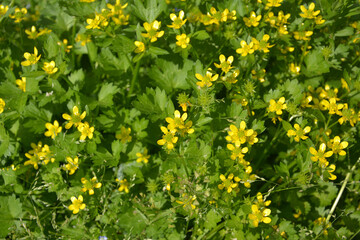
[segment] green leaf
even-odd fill
[[[350,27],[345,27],[345,28],[336,32],[335,35],[337,37],[344,37],[353,35],[354,31],[354,28]]]
[[[316,51],[312,51],[306,55],[305,60],[306,68],[305,75],[309,77],[311,76],[318,75],[329,72],[329,67],[330,67],[329,63],[325,60],[322,54],[321,50],[314,50]]]
[[[157,18],[167,7],[165,1],[157,0],[147,0],[146,3],[146,8],[140,0],[135,0],[133,5],[132,6],[132,12],[138,17],[142,20],[147,22],[150,23],[157,19]]]
[[[134,45],[134,41],[130,40],[130,39],[123,35],[117,35],[114,41],[113,42],[111,49],[115,51],[118,52],[125,54],[130,53],[137,47]]]
[[[46,57],[48,58],[46,59],[51,59],[55,57],[56,57],[59,52],[59,45],[57,44],[58,40],[56,37],[56,35],[54,33],[50,33],[48,36],[47,40],[45,42],[44,47],[47,53]]]
[[[99,106],[104,107],[108,107],[112,105],[113,105],[113,98],[115,94],[119,91],[119,88],[113,85],[113,83],[103,83],[102,86],[98,95]]]
[[[170,53],[166,50],[161,48],[150,46],[149,51],[151,53],[157,55],[166,55]]]
[[[85,79],[85,75],[83,69],[79,69],[74,71],[73,71],[68,78],[70,82],[74,85],[81,83]]]
[[[216,227],[218,222],[220,222],[222,217],[221,215],[217,213],[214,209],[213,209],[209,211],[206,216],[206,220],[204,224],[204,227],[210,230]]]
[[[285,131],[287,132],[288,130],[292,130],[293,129],[292,125],[288,122],[284,120],[282,121],[282,125]]]
[[[196,32],[190,37],[198,40],[205,40],[211,37],[210,36],[205,30],[201,30]]]

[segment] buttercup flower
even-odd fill
[[[1,4],[0,7],[0,16],[5,15],[7,12],[9,8],[6,4],[5,6]]]
[[[330,169],[327,170],[329,174],[330,175],[329,180],[336,180],[337,176],[332,173],[334,172],[336,168],[335,164],[331,164],[328,168]]]
[[[227,178],[222,174],[221,173],[220,178],[222,182],[222,183],[218,185],[218,188],[221,190],[225,188],[225,190],[229,193],[231,193],[233,189],[235,189],[238,185],[238,183],[234,183],[233,181],[234,175],[232,172],[231,174],[229,174]],[[236,176],[234,180],[238,180],[238,178]]]
[[[320,12],[320,10],[314,11],[315,7],[315,5],[312,1],[312,4],[311,2],[308,9],[306,9],[305,5],[300,6],[300,8],[302,12],[301,14],[300,12],[300,16],[304,18],[311,19],[315,18]]]
[[[27,14],[27,9],[25,8],[15,8],[14,14],[9,15],[10,18],[15,19],[15,23],[18,23],[25,19],[25,15]]]
[[[266,8],[275,7],[280,7],[282,2],[284,1],[282,0],[267,0],[266,7]]]
[[[83,123],[81,121],[85,118],[86,114],[86,111],[84,111],[80,116],[79,111],[79,110],[77,106],[74,106],[73,108],[73,112],[71,116],[65,112],[62,116],[64,119],[69,121],[65,126],[66,129],[70,129],[74,124],[74,127],[78,127],[78,126]]]
[[[56,68],[55,66],[55,62],[53,61],[49,62],[44,62],[44,65],[42,69],[47,73],[51,75],[52,74],[56,73],[58,70],[57,66]]]
[[[5,103],[5,102],[1,97],[0,99],[0,114],[4,111]]]
[[[252,223],[254,227],[258,227],[258,224],[261,222],[267,223],[267,224],[271,222],[271,218],[267,216],[269,216],[271,212],[271,210],[267,208],[266,207],[270,205],[271,201],[269,200],[264,202],[263,199],[263,197],[261,193],[257,193],[257,202],[253,205],[251,207],[252,213],[248,215],[249,219],[252,220]]]
[[[74,47],[72,45],[68,45],[68,41],[67,39],[63,39],[63,42],[60,42],[60,41],[56,43],[60,46],[64,46],[65,53],[66,51],[67,53],[71,51],[70,50]]]
[[[196,206],[192,203],[196,200],[196,196],[194,196],[196,195],[192,196],[189,195],[185,193],[183,194],[182,195],[182,199],[183,201],[176,200],[176,202],[184,206],[183,207],[185,210],[188,207],[190,207],[192,210],[196,208]]]
[[[175,137],[175,133],[162,126],[161,127],[161,131],[165,134],[161,137],[163,138],[157,141],[158,146],[159,145],[165,145],[166,143],[166,147],[168,150],[172,150],[174,148],[174,144],[178,141],[178,137]]]
[[[251,27],[255,27],[259,25],[259,21],[261,20],[262,16],[260,15],[256,16],[256,13],[253,11],[250,12],[250,16],[249,18],[245,17],[243,19],[246,25],[246,26]]]
[[[69,175],[70,175],[74,174],[76,170],[77,170],[79,166],[78,163],[79,165],[78,157],[76,157],[73,159],[70,157],[66,157],[66,161],[69,163],[65,165],[65,168],[69,171]]]
[[[35,39],[42,35],[46,34],[51,32],[51,30],[45,29],[40,29],[40,30],[38,33],[35,26],[32,26],[30,30],[28,29],[25,30],[25,32],[28,36],[29,39]]]
[[[259,50],[265,52],[263,53],[267,53],[269,52],[269,48],[273,47],[275,45],[270,45],[270,43],[268,43],[268,41],[270,38],[271,37],[267,34],[265,34],[262,39],[263,40],[258,41],[257,39],[253,38],[252,37],[252,41],[254,44],[254,50]]]
[[[295,31],[294,34],[294,38],[297,40],[306,40],[304,41],[310,40],[310,36],[314,35],[313,34],[313,31]]]
[[[333,153],[338,154],[341,156],[345,156],[346,154],[347,153],[343,150],[348,147],[348,142],[346,141],[341,142],[341,140],[339,136],[335,136],[332,140],[331,138],[330,140],[327,145],[328,145],[329,148],[331,148]]]
[[[157,31],[160,29],[161,23],[161,22],[156,20],[151,23],[145,22],[143,25],[147,33],[142,33],[142,36],[150,39],[151,43],[152,42],[158,41],[156,40],[164,35],[164,31]]]
[[[281,115],[282,114],[282,110],[286,109],[287,107],[286,103],[285,102],[285,98],[283,97],[281,97],[277,102],[273,99],[270,100],[270,104],[269,109],[268,107],[269,112],[276,112],[277,115]]]
[[[312,155],[311,160],[315,162],[319,161],[319,165],[323,168],[327,166],[330,163],[325,159],[330,157],[334,154],[333,153],[332,151],[325,152],[326,150],[326,144],[324,143],[323,142],[320,146],[318,151],[317,151],[312,147],[309,148],[310,152],[313,156]]]
[[[308,133],[309,133],[311,129],[311,127],[307,126],[303,129],[301,128],[299,124],[295,123],[294,126],[295,130],[292,129],[288,130],[287,135],[289,137],[295,136],[294,140],[299,143],[300,139],[304,140],[308,138],[309,137],[304,135]]]
[[[240,42],[241,48],[236,49],[236,51],[237,53],[242,55],[243,56],[248,56],[246,55],[250,54],[254,53],[254,43],[252,42],[251,41],[248,45],[246,41],[243,40]]]
[[[148,155],[148,151],[145,147],[145,149],[143,153],[136,153],[137,158],[138,157],[136,161],[140,163],[140,162],[144,162],[145,164],[149,162],[148,161],[150,157],[150,155]]]
[[[93,195],[94,193],[94,188],[100,188],[102,185],[102,183],[97,182],[97,178],[95,177],[93,177],[90,181],[85,178],[81,178],[81,181],[83,185],[83,188],[80,190],[83,192],[89,191],[89,195]]]
[[[241,121],[239,129],[234,125],[230,125],[230,131],[228,131],[228,136],[225,137],[226,140],[230,142],[235,144],[236,147],[240,147],[240,145],[245,143],[247,141],[247,137],[249,137],[254,134],[254,130],[252,129],[250,129],[246,130],[246,125],[245,121]]]
[[[133,51],[136,53],[140,53],[145,51],[145,44],[143,42],[139,41],[135,41],[134,44],[137,48]]]
[[[231,65],[234,60],[233,56],[229,56],[226,60],[226,57],[222,54],[219,56],[220,64],[214,63],[214,64],[217,68],[221,68],[222,71],[226,73],[228,73],[233,67]]]
[[[116,179],[117,182],[120,182],[120,188],[119,186],[118,191],[123,192],[121,191],[125,191],[125,193],[129,193],[129,186],[130,186],[127,180],[125,179],[121,179],[123,180]]]
[[[206,73],[205,76],[200,75],[202,74],[196,73],[195,76],[201,82],[197,82],[196,84],[201,87],[205,87],[204,86],[208,87],[212,86],[212,82],[217,80],[219,76],[218,74],[215,74],[214,77],[211,71],[213,70],[210,68],[209,68]]]
[[[184,122],[187,118],[187,114],[186,112],[181,116],[180,112],[177,110],[175,110],[174,114],[174,118],[167,117],[165,120],[169,123],[167,127],[170,131],[175,132],[179,129],[181,129],[185,128]]]
[[[21,79],[17,79],[15,82],[18,86],[20,90],[23,90],[21,91],[26,92],[26,77],[22,77]]]
[[[45,136],[50,137],[53,139],[61,132],[62,128],[63,127],[59,127],[59,124],[57,120],[56,121],[55,119],[54,124],[48,123],[45,124],[45,127],[49,130],[45,132]]]
[[[80,124],[78,127],[78,131],[82,132],[81,133],[80,140],[83,141],[88,137],[90,139],[94,138],[93,137],[94,127],[90,127],[88,122],[87,122]]]
[[[110,10],[110,15],[123,15],[123,9],[125,9],[128,5],[128,3],[127,3],[123,5],[121,5],[121,1],[120,0],[116,0],[116,1],[115,5],[113,5],[109,3],[107,4],[107,8],[111,9]]]
[[[190,38],[185,34],[180,34],[182,35],[177,35],[176,38],[177,41],[176,44],[177,45],[184,49],[187,48],[190,41]]]
[[[36,47],[34,47],[34,54],[31,54],[27,52],[24,53],[24,57],[26,60],[22,62],[21,63],[22,66],[29,66],[37,63],[39,60],[41,56],[40,54],[38,57],[38,51]]]
[[[81,208],[82,211],[86,206],[87,205],[83,203],[83,198],[81,194],[77,199],[75,196],[71,197],[72,204],[69,206],[69,210],[73,211],[73,214],[77,214]]]
[[[131,142],[132,138],[130,135],[131,131],[131,128],[125,128],[123,125],[120,130],[120,133],[116,133],[115,138],[120,139],[120,140],[122,143]]]
[[[221,21],[223,22],[227,22],[229,20],[235,20],[237,19],[236,14],[236,10],[229,11],[227,8],[221,13]]]
[[[300,68],[301,70],[300,66],[296,65],[293,63],[291,63],[289,68],[292,73],[299,74],[300,72]]]
[[[181,10],[178,17],[173,13],[170,14],[170,19],[173,21],[171,25],[168,25],[168,27],[176,29],[180,29],[182,25],[184,25],[185,24],[187,20],[183,20],[184,16],[184,12],[185,11]]]

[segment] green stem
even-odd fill
[[[326,219],[326,224],[328,223],[342,195],[349,179],[351,175],[355,169],[358,162],[359,164],[360,160],[360,157],[351,169],[347,174],[344,181],[338,194]]]
[[[129,99],[127,100],[129,100],[133,92],[135,83],[136,82],[140,67],[141,63],[141,58],[140,58],[137,63],[134,72],[133,70],[133,75],[130,86],[130,90],[129,90],[127,98]]]
[[[203,239],[206,240],[206,239],[210,239],[212,237],[220,230],[225,226],[225,221],[223,222],[218,225],[210,232],[206,235],[205,235]]]

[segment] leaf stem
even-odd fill
[[[141,63],[141,59],[143,58],[140,58],[136,64],[135,68],[133,72],[133,75],[130,86],[130,89],[128,93],[127,98],[129,100],[133,92],[135,83],[136,82],[140,67]]]

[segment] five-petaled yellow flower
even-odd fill
[[[100,188],[102,185],[102,183],[97,182],[97,178],[95,177],[93,177],[90,181],[85,178],[81,178],[81,181],[83,185],[83,188],[80,190],[83,192],[89,191],[89,195],[93,195],[94,193],[94,188]]]
[[[257,196],[257,202],[251,206],[252,214],[251,212],[248,216],[251,221],[252,219],[252,223],[254,227],[258,227],[259,222],[263,222],[267,224],[271,222],[271,218],[267,216],[269,216],[271,212],[271,210],[267,208],[266,207],[270,205],[271,201],[269,200],[264,202],[263,199],[263,197],[261,193],[258,193]]]
[[[77,169],[78,169],[79,165],[79,161],[78,157],[76,157],[73,159],[70,157],[66,157],[66,161],[69,163],[65,165],[65,168],[69,171],[69,175],[70,175],[74,174]]]
[[[115,137],[121,141],[122,143],[131,142],[132,138],[130,135],[131,131],[131,128],[125,128],[123,125],[120,130],[120,133],[116,133]]]
[[[119,186],[118,191],[123,192],[121,191],[126,191],[124,192],[129,193],[129,186],[130,186],[128,181],[126,180],[128,179],[121,179],[123,180],[116,179],[117,182],[120,182],[120,188]]]
[[[201,82],[197,82],[196,84],[201,87],[205,87],[204,86],[208,87],[212,86],[212,82],[217,80],[219,76],[218,74],[215,74],[214,77],[211,71],[213,70],[210,68],[209,68],[206,73],[205,76],[200,75],[202,74],[196,73],[195,76]]]
[[[226,60],[226,57],[222,54],[219,56],[220,64],[214,63],[214,64],[217,68],[221,68],[221,69],[224,73],[228,73],[233,67],[231,66],[232,62],[233,64],[234,58],[233,56],[229,56]]]
[[[259,21],[261,20],[262,16],[260,15],[256,16],[256,13],[253,11],[250,12],[250,16],[249,18],[245,17],[243,19],[246,25],[246,26],[251,27],[255,27],[259,25]]]
[[[164,35],[164,31],[157,31],[159,30],[161,26],[161,22],[156,20],[151,23],[145,22],[143,25],[147,33],[142,33],[142,36],[150,39],[150,42],[153,42],[158,41],[156,40]]]
[[[56,68],[55,66],[55,62],[53,61],[49,62],[44,62],[44,65],[42,69],[47,73],[51,75],[52,74],[56,73],[58,70],[57,66]]]
[[[282,2],[284,1],[282,0],[267,0],[266,7],[266,8],[275,7],[280,7]]]
[[[26,77],[22,77],[21,79],[17,79],[15,83],[18,85],[19,89],[23,91],[24,92],[26,92]]]
[[[315,3],[310,3],[309,7],[308,8],[307,10],[306,7],[304,5],[300,6],[300,8],[302,12],[301,14],[300,12],[300,16],[304,18],[311,19],[315,18],[320,12],[320,10],[314,11],[315,7]]]
[[[318,151],[314,150],[316,149],[312,147],[310,147],[310,153],[314,156],[311,156],[311,160],[315,162],[319,161],[319,166],[322,166],[320,167],[325,168],[330,163],[325,159],[330,157],[334,154],[333,153],[332,151],[327,151],[326,153],[326,144],[324,143],[323,142],[320,146]]]
[[[150,155],[148,155],[148,151],[145,147],[145,149],[143,153],[136,153],[137,158],[138,157],[136,161],[140,163],[143,162],[146,164],[146,162],[147,164],[150,157]]]
[[[137,48],[133,51],[136,53],[140,53],[145,51],[145,44],[143,42],[139,41],[135,41],[134,44],[136,47]]]
[[[262,39],[263,40],[258,41],[257,39],[253,38],[252,37],[252,41],[254,44],[254,50],[259,50],[265,52],[263,53],[267,53],[269,52],[269,48],[273,47],[275,45],[270,45],[270,43],[268,43],[268,41],[270,38],[271,37],[267,34],[265,34]]]
[[[45,132],[45,136],[50,137],[53,139],[61,132],[62,128],[61,126],[60,128],[58,121],[56,120],[55,119],[54,124],[48,123],[45,124],[45,127],[49,130]]]
[[[288,130],[287,135],[289,137],[295,136],[294,140],[299,143],[300,139],[304,140],[308,138],[309,137],[304,135],[308,133],[309,133],[311,129],[311,127],[307,126],[303,129],[301,128],[299,124],[295,123],[294,126],[295,130],[292,129]]]
[[[14,14],[9,15],[10,18],[15,19],[15,23],[18,23],[25,19],[25,15],[27,14],[27,9],[25,8],[15,8],[14,13]]]
[[[246,41],[243,40],[240,42],[241,48],[236,49],[236,51],[237,53],[242,55],[243,56],[248,56],[246,55],[250,54],[254,53],[254,43],[252,42],[251,41],[248,45]]]
[[[7,6],[5,6],[1,4],[0,7],[0,16],[5,15],[7,12],[9,8],[9,6],[5,5]]]
[[[348,147],[348,142],[346,141],[341,142],[341,140],[339,136],[335,136],[332,140],[331,138],[330,140],[327,145],[328,145],[329,148],[331,148],[333,153],[338,154],[341,156],[345,156],[346,154],[347,153],[343,150]]]
[[[174,144],[178,141],[178,137],[175,137],[175,132],[171,131],[170,131],[165,127],[161,126],[161,130],[164,134],[161,139],[157,141],[157,144],[162,146],[166,144],[166,148],[169,150],[172,150],[174,148]]]
[[[166,117],[165,121],[169,123],[167,127],[170,131],[175,132],[179,129],[181,129],[185,128],[184,122],[187,118],[187,116],[188,116],[186,112],[181,116],[180,112],[177,110],[175,110],[174,114],[174,118]]]
[[[304,41],[310,40],[310,36],[314,35],[313,34],[313,31],[295,31],[294,34],[294,38],[297,40],[306,40]]]
[[[190,40],[190,38],[185,34],[180,34],[182,35],[177,35],[176,38],[177,41],[176,44],[177,45],[184,49],[188,47]]]
[[[255,143],[259,140],[256,137],[256,132],[252,129],[246,129],[246,125],[245,121],[241,121],[239,129],[234,125],[230,125],[230,131],[228,131],[228,136],[225,137],[226,140],[230,142],[235,144],[236,147],[240,147],[240,145],[245,143],[248,140],[250,140],[250,137],[255,134],[254,139],[251,140]]]
[[[238,183],[234,183],[233,181],[234,175],[232,172],[231,174],[229,174],[227,178],[222,174],[221,173],[220,178],[222,182],[222,183],[218,185],[218,188],[221,190],[225,188],[225,190],[229,193],[231,193],[233,189],[235,189],[238,185]],[[234,180],[238,182],[237,180],[239,180],[236,176]]]
[[[77,214],[81,208],[82,211],[86,206],[87,205],[83,203],[83,198],[81,194],[77,199],[75,196],[71,197],[72,204],[69,206],[69,210],[73,211],[73,214]]]
[[[183,193],[182,196],[183,201],[177,200],[176,201],[177,203],[182,204],[184,209],[187,209],[185,208],[189,207],[193,210],[197,207],[192,203],[196,200],[196,196],[195,195],[193,196],[189,195],[185,193]]]
[[[78,131],[81,132],[80,140],[83,141],[88,137],[90,139],[94,138],[93,137],[94,127],[90,127],[88,122],[87,122],[80,124],[78,127]]]
[[[184,16],[184,12],[182,9],[179,13],[179,16],[177,16],[173,13],[170,14],[170,19],[173,21],[171,25],[168,25],[168,27],[176,29],[180,29],[182,25],[184,25],[185,24],[187,20],[183,20]]]
[[[287,107],[287,106],[285,102],[285,98],[283,97],[281,97],[277,102],[273,99],[270,100],[270,104],[268,109],[270,113],[271,112],[276,112],[277,115],[281,115],[282,114],[282,110],[286,109]]]
[[[21,65],[24,66],[29,66],[37,63],[39,60],[41,56],[40,54],[38,57],[38,51],[36,47],[34,47],[34,54],[30,54],[29,52],[25,52],[24,54],[24,58],[27,60],[21,62]]]
[[[0,115],[4,110],[5,106],[5,102],[1,97],[0,99]]]
[[[81,121],[85,118],[86,114],[86,111],[84,111],[80,116],[79,110],[77,106],[74,106],[73,108],[73,112],[71,116],[65,112],[62,116],[64,119],[69,121],[65,126],[66,129],[70,129],[74,124],[74,127],[78,127],[82,122]]]
[[[30,30],[28,29],[25,30],[25,32],[28,36],[29,39],[35,39],[42,35],[46,34],[51,32],[51,30],[45,29],[40,29],[39,33],[38,31],[37,31],[35,26],[32,26]]]

